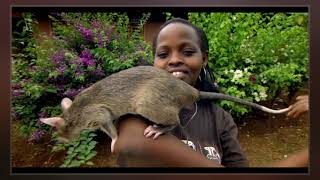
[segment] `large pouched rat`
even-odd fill
[[[68,98],[64,98],[61,103],[63,111],[60,117],[44,118],[40,120],[44,123],[48,124],[57,128],[59,136],[68,140],[78,136],[83,129],[100,129],[109,135],[112,138],[111,151],[113,151],[114,144],[118,136],[114,123],[120,117],[127,114],[135,114],[140,115],[149,120],[157,125],[161,125],[158,131],[171,129],[180,123],[178,113],[184,107],[190,105],[200,99],[224,99],[251,106],[266,112],[273,113],[283,113],[288,111],[288,108],[280,110],[274,110],[224,94],[208,92],[203,92],[199,91],[190,85],[181,80],[176,78],[167,71],[150,66],[137,66],[111,75],[97,82],[80,93],[76,96],[73,102]]]

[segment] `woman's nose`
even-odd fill
[[[180,57],[178,53],[173,53],[171,57],[170,56],[169,65],[175,65],[173,66],[179,65],[184,63],[183,58],[181,56]]]

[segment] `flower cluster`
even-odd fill
[[[71,98],[73,98],[83,90],[86,88],[84,87],[82,87],[78,89],[71,88],[67,90],[64,94],[64,96]]]
[[[266,100],[267,96],[266,92],[264,91],[260,91],[259,93],[257,92],[253,92],[252,94],[254,97],[255,101],[260,102],[258,101],[265,100]]]
[[[23,95],[25,91],[22,89],[22,85],[19,83],[14,83],[12,86],[12,93],[13,97],[17,98],[22,96]]]
[[[236,70],[234,73],[234,75],[231,81],[236,81],[242,78],[243,76],[243,72],[240,70]]]
[[[81,61],[83,65],[88,66],[95,66],[95,62],[93,58],[92,54],[91,54],[89,49],[86,49],[82,51],[80,57],[80,61]]]
[[[29,138],[28,141],[28,143],[33,144],[41,143],[43,139],[44,136],[47,135],[47,132],[46,132],[42,130],[38,129],[36,130],[35,130]]]
[[[92,30],[88,28],[86,28],[81,24],[77,24],[76,26],[78,30],[83,37],[86,41],[91,42],[93,41],[94,34]]]
[[[54,63],[55,64],[59,64],[63,63],[65,56],[64,57],[64,53],[65,55],[64,50],[61,50],[57,52],[58,53],[53,54],[51,58]]]

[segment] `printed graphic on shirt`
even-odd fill
[[[216,147],[210,146],[206,146],[201,150],[206,157],[211,160],[214,160],[220,163],[218,164],[221,164],[221,158],[218,152],[215,148]],[[192,141],[188,140],[180,140],[184,143],[190,147],[195,151],[196,151],[196,147],[194,143]]]

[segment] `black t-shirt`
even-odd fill
[[[238,139],[238,132],[237,127],[232,118],[231,115],[213,103],[197,102],[197,108],[191,109],[182,109],[179,114],[180,120],[181,125],[172,130],[172,134],[180,139],[190,147],[199,152],[205,156],[209,159],[214,160],[223,165],[227,167],[244,167],[248,166],[248,162],[240,146]]]

